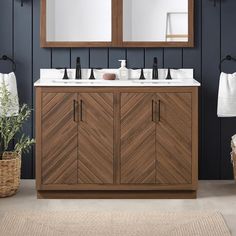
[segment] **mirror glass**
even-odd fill
[[[127,41],[136,42],[188,42],[189,38],[188,33],[188,0],[123,0],[123,40],[129,42]]]
[[[112,0],[46,0],[46,37],[47,41],[56,42],[112,42]]]

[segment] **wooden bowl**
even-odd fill
[[[116,74],[110,73],[106,73],[103,75],[103,79],[106,80],[116,80]]]

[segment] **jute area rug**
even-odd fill
[[[214,212],[186,212],[181,213],[147,212],[142,213],[112,212],[27,212],[18,212],[10,213],[1,214],[0,223],[0,235],[3,236],[144,236],[225,236],[229,236],[230,232],[221,214]]]

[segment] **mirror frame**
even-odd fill
[[[118,25],[118,42],[121,42],[120,46],[123,47],[194,47],[194,0],[188,0],[188,41],[184,42],[179,42],[153,41],[143,42],[137,41],[139,42],[131,41],[133,42],[127,41],[123,41],[123,1],[125,0],[121,0],[119,6],[118,18],[122,20],[119,20]]]
[[[194,0],[188,0],[188,27],[189,37],[188,41],[184,42],[158,42],[154,41],[144,42],[133,42],[123,41],[123,0],[111,0],[112,2],[112,40],[109,42],[61,42],[47,41],[46,36],[46,0],[41,0],[40,28],[40,44],[42,48],[65,47],[73,48],[78,47],[137,47],[160,47],[164,48],[173,47],[194,47]]]
[[[117,39],[118,39],[117,32],[118,31],[117,22],[118,18],[117,13],[118,4],[119,0],[111,0],[112,4],[112,30],[111,28],[112,33],[112,37],[111,41],[107,41],[103,42],[99,41],[100,42],[80,42],[72,41],[74,42],[66,41],[62,41],[58,42],[54,41],[47,41],[47,37],[46,32],[47,32],[46,23],[47,25],[46,18],[46,1],[48,0],[41,0],[41,4],[40,25],[40,44],[42,48],[53,47],[113,47],[118,44]]]

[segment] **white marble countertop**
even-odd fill
[[[37,87],[41,86],[44,87],[164,87],[168,86],[169,87],[173,86],[175,87],[200,86],[200,83],[193,79],[194,73],[193,69],[170,69],[172,80],[166,80],[168,69],[158,69],[159,80],[152,80],[152,69],[144,69],[144,73],[146,80],[139,80],[141,71],[140,69],[134,70],[129,68],[129,80],[119,80],[119,73],[118,69],[112,69],[94,70],[96,80],[89,80],[91,69],[82,69],[81,72],[84,79],[80,80],[72,79],[75,78],[75,69],[68,69],[67,72],[70,79],[66,80],[62,80],[65,70],[51,69],[40,69],[40,79],[35,82],[34,86]],[[117,80],[110,81],[102,79],[104,73],[112,73],[116,74]]]
[[[46,87],[173,87],[197,87],[202,85],[197,81],[196,80],[191,78],[192,79],[187,79],[159,80],[122,80],[124,81],[118,80],[111,81],[103,80],[79,80],[71,79],[67,80],[55,79],[40,79],[34,83],[35,88],[36,87],[41,87],[39,86]]]

